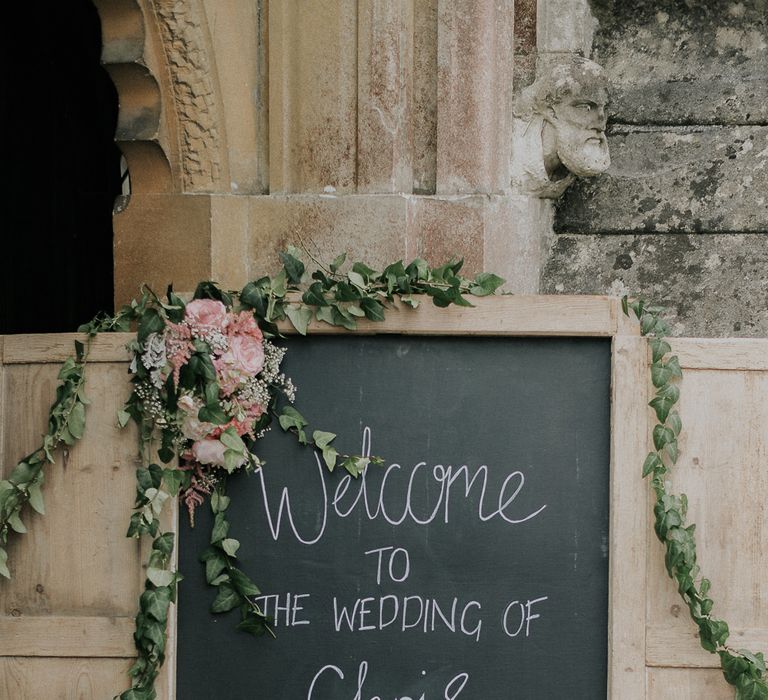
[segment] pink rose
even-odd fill
[[[195,442],[192,446],[192,454],[195,460],[201,464],[207,464],[224,467],[225,462],[224,455],[226,448],[219,440],[203,439]]]
[[[197,299],[187,304],[185,310],[185,320],[189,326],[194,328],[205,327],[212,327],[224,330],[227,322],[227,314],[226,307],[220,301],[208,299]]]
[[[230,394],[236,390],[240,384],[261,371],[264,361],[263,342],[249,335],[231,337],[229,345],[229,349],[219,357],[214,360],[214,365],[217,371],[220,387],[225,394]]]

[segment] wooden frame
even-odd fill
[[[476,308],[453,307],[438,310],[426,300],[418,309],[394,313],[383,323],[361,321],[357,333],[368,334],[513,336],[605,337],[612,339],[610,520],[608,666],[608,697],[625,700],[646,698],[645,645],[647,490],[639,475],[639,469],[647,452],[649,419],[645,396],[648,360],[646,341],[640,337],[637,325],[624,317],[617,298],[585,296],[502,296],[473,300]],[[0,337],[2,364],[59,362],[71,354],[74,334]],[[134,336],[127,334],[106,334],[93,341],[90,362],[126,362],[129,358],[124,344]],[[175,617],[170,622],[168,659],[162,675],[164,696],[173,699],[175,682]],[[336,334],[349,332],[339,328],[313,322],[310,327],[310,334]],[[291,326],[282,323],[282,331],[293,333]]]

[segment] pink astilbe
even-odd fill
[[[186,471],[192,471],[190,485],[179,494],[179,498],[186,506],[189,514],[190,522],[190,526],[194,528],[194,517],[195,509],[205,501],[205,497],[211,494],[216,482],[215,478],[210,475],[205,473],[202,466],[198,463],[182,463],[179,468]]]
[[[178,325],[167,320],[165,337],[166,357],[173,370],[174,385],[178,387],[179,381],[179,375],[182,368],[189,360],[194,350],[191,331],[189,327],[183,323]]]
[[[227,332],[230,337],[238,335],[248,335],[259,341],[263,341],[263,336],[252,313],[245,311],[235,314],[230,314],[227,328]]]

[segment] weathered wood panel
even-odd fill
[[[768,389],[768,340],[724,340],[682,339],[672,342],[673,351],[678,351],[684,371],[680,409],[684,427],[681,439],[681,457],[672,475],[672,491],[687,494],[689,501],[689,522],[696,523],[698,554],[703,575],[712,581],[713,614],[729,622],[732,647],[768,652],[768,606],[766,602],[768,559],[768,519],[764,495],[768,490],[768,472],[765,467],[768,450],[768,403],[764,400]],[[648,698],[731,698],[735,695],[718,670],[719,658],[700,649],[697,631],[664,568],[662,547],[652,533],[649,513],[648,530],[648,600],[646,642],[646,662],[649,667]]]

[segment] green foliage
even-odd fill
[[[380,323],[396,300],[414,308],[420,304],[414,295],[427,295],[439,308],[451,305],[472,306],[465,296],[487,296],[495,293],[505,280],[491,273],[481,273],[470,279],[459,275],[464,261],[453,261],[434,268],[418,257],[407,266],[400,260],[378,271],[358,261],[348,265],[345,255],[339,255],[328,267],[318,262],[319,268],[310,274],[301,258],[301,251],[289,245],[288,251],[279,254],[284,267],[274,279],[267,277],[248,283],[237,296],[242,307],[253,311],[263,331],[271,335],[277,335],[276,323],[287,318],[299,334],[305,335],[313,320],[353,330],[357,328],[358,318]]]
[[[226,482],[222,479],[217,486],[211,499],[211,507],[214,517],[209,547],[201,554],[200,561],[205,564],[206,582],[218,590],[211,606],[211,612],[215,614],[226,613],[238,607],[240,614],[240,621],[236,628],[259,637],[266,632],[274,636],[270,619],[265,615],[252,597],[260,595],[260,590],[248,576],[233,564],[240,545],[238,541],[228,536],[230,526],[225,512],[231,500],[225,495]]]
[[[686,526],[687,500],[685,495],[676,496],[668,492],[668,483],[663,479],[678,459],[678,437],[682,429],[680,414],[672,408],[679,402],[680,392],[676,382],[683,376],[677,356],[668,357],[672,346],[664,339],[670,330],[661,317],[665,310],[641,299],[633,300],[624,297],[621,304],[627,316],[631,310],[639,321],[642,335],[649,337],[652,355],[651,380],[656,390],[654,398],[649,403],[658,421],[652,432],[654,450],[647,455],[643,467],[643,477],[651,476],[655,499],[654,510],[656,535],[666,548],[665,563],[669,575],[678,583],[678,591],[699,631],[700,644],[705,650],[719,655],[725,679],[736,688],[736,700],[768,700],[768,684],[763,656],[744,650],[735,650],[727,646],[729,631],[727,623],[712,616],[713,602],[709,596],[710,580],[701,577],[696,555],[695,525]]]

